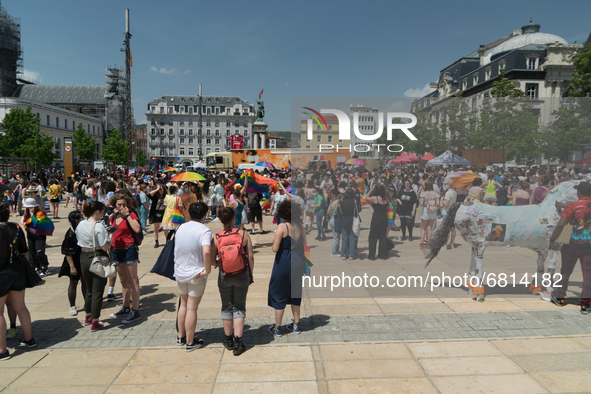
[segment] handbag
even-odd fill
[[[158,257],[156,262],[150,272],[160,275],[172,280],[175,280],[174,269],[174,257],[175,241],[174,232],[171,231],[167,237],[167,241]],[[182,225],[176,230],[177,232]]]
[[[359,237],[361,229],[361,220],[358,213],[357,208],[357,203],[355,203],[355,216],[353,217],[352,230],[355,236],[358,237]]]
[[[573,229],[573,225],[569,224],[565,224],[560,234],[556,239],[554,242],[557,243],[565,244],[565,245],[570,243],[571,236]]]
[[[245,206],[243,209],[241,215],[241,223],[243,224],[247,224],[248,222],[248,217]]]
[[[15,257],[17,258],[19,263],[22,267],[25,275],[26,288],[32,288],[41,283],[45,283],[37,273],[35,269],[24,256],[20,255],[16,247],[16,244],[18,237],[19,232],[17,228],[15,239],[11,242],[9,238],[5,232],[1,230],[1,232],[8,242],[10,246],[11,252],[11,263],[15,263]]]
[[[181,198],[177,197],[176,198],[174,209],[172,214],[171,223],[176,224],[180,224],[184,223],[184,216],[181,212],[179,208],[179,203],[180,199]]]
[[[89,270],[92,273],[100,277],[104,278],[108,278],[116,276],[116,269],[115,264],[113,264],[109,256],[106,256],[101,254],[97,254],[96,249],[96,237],[95,230],[96,222],[95,222],[92,229],[93,235],[93,244],[94,256],[91,262]]]

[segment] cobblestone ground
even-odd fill
[[[83,326],[82,298],[78,295],[78,316],[70,317],[66,292],[69,279],[56,277],[62,261],[59,247],[67,227],[67,220],[57,220],[55,235],[49,239],[48,253],[52,273],[41,286],[27,290],[26,300],[32,316],[37,348],[28,350],[18,345],[16,339],[7,340],[13,357],[0,363],[0,388],[1,392],[68,393],[161,392],[165,390],[179,392],[371,392],[454,393],[458,392],[537,393],[591,392],[591,316],[581,315],[575,299],[561,309],[518,287],[510,291],[491,289],[485,302],[473,302],[463,289],[446,289],[436,296],[422,293],[412,297],[348,293],[339,293],[321,297],[311,290],[302,303],[301,335],[289,333],[278,339],[266,331],[273,320],[273,310],[267,306],[267,288],[274,257],[270,247],[273,233],[255,236],[255,282],[249,290],[244,341],[248,347],[243,355],[236,357],[223,348],[219,295],[214,275],[210,280],[198,312],[197,335],[206,341],[205,348],[188,353],[175,345],[177,292],[176,282],[148,273],[160,250],[153,248],[153,234],[147,235],[140,250],[141,320],[129,326],[107,316],[122,306],[120,297],[113,302],[104,301],[102,317],[106,328],[95,333]],[[486,268],[491,272],[530,272],[534,270],[536,256],[532,251],[516,248],[489,248],[485,256]],[[398,243],[386,265],[392,272],[424,275],[424,258],[416,242]],[[463,274],[469,264],[469,249],[461,239],[456,249],[444,252],[429,267],[431,272]],[[357,273],[378,267],[365,259],[368,230],[364,227],[359,246],[361,259],[348,262],[343,270]],[[330,244],[310,240],[316,272],[322,272],[323,264],[337,264],[327,260]],[[581,275],[577,270],[571,280],[572,298],[580,291]],[[368,209],[363,211],[365,225],[370,222]],[[291,313],[287,310],[284,325],[291,321]],[[394,232],[389,235],[396,242],[401,233]],[[273,230],[269,218],[265,217],[267,230]],[[222,226],[213,222],[212,231],[218,231]],[[120,286],[117,282],[115,293],[120,295]]]

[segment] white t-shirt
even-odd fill
[[[175,260],[175,278],[177,282],[187,282],[205,270],[205,263],[203,257],[202,246],[206,245],[211,246],[212,231],[206,226],[199,222],[190,221],[181,225],[176,231],[175,236],[175,248],[174,252]]]
[[[83,220],[77,225],[75,232],[77,238],[77,242],[80,247],[93,248],[93,236],[92,232],[93,224],[87,220]],[[95,244],[96,248],[101,247],[107,242],[109,241],[109,235],[105,227],[101,222],[97,222],[95,227],[95,231],[96,237]]]
[[[442,215],[445,216],[449,213],[448,212],[449,208],[457,201],[457,193],[452,189],[448,189],[445,194],[444,198],[444,202],[446,200],[449,202],[448,207],[445,207],[444,204],[441,204]]]

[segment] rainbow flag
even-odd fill
[[[33,234],[44,236],[51,236],[55,228],[53,222],[47,217],[43,211],[39,211],[32,215],[24,222],[25,228],[27,230]]]
[[[390,203],[390,207],[389,205],[387,213],[388,221],[388,226],[391,227],[395,227],[394,215],[394,211]]]
[[[238,181],[239,185],[246,186],[248,193],[265,193],[269,191],[269,186],[280,182],[257,174],[254,170],[250,169],[250,170],[244,172]]]

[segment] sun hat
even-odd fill
[[[446,179],[448,180],[444,180],[443,183],[444,184],[454,185],[453,184],[453,183],[452,179]]]
[[[23,202],[23,207],[26,208],[34,208],[38,206],[37,201],[33,198],[25,198]]]
[[[26,189],[26,193],[37,193],[38,191],[36,187],[32,185],[30,186]]]

